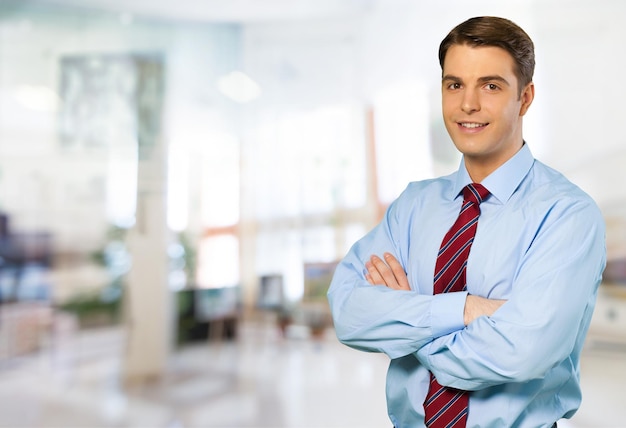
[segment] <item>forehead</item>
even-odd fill
[[[507,51],[499,47],[487,46],[473,47],[466,44],[462,45],[454,45],[449,48],[444,59],[443,70],[443,76],[452,75],[466,79],[477,79],[484,76],[497,75],[504,77],[515,77],[515,66],[513,58]]]

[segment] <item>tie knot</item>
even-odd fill
[[[485,187],[478,183],[472,183],[467,185],[467,186],[463,188],[463,193],[464,201],[470,201],[474,203],[479,204],[487,198],[490,193]]]

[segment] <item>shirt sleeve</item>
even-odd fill
[[[590,322],[598,287],[605,264],[604,222],[594,203],[568,207],[559,214],[545,219],[532,244],[524,256],[513,281],[511,293],[507,301],[490,317],[480,317],[464,329],[435,339],[416,352],[418,360],[432,372],[440,384],[466,390],[477,390],[504,383],[521,382],[543,377],[550,369],[570,356],[575,346],[581,346]]]
[[[402,219],[398,219],[397,213],[407,211],[399,211],[397,200],[390,206],[382,222],[368,234],[356,243],[337,267],[329,289],[328,296],[337,336],[341,342],[351,347],[365,351],[386,353],[391,358],[396,358],[413,353],[435,337],[445,335],[464,328],[463,313],[467,292],[461,292],[435,296],[421,294],[415,291],[406,291],[394,290],[384,286],[370,285],[365,278],[365,263],[374,253],[380,256],[385,252],[391,252],[405,267],[408,248],[399,234],[406,234],[407,224],[402,231]],[[412,290],[418,289],[412,283]]]

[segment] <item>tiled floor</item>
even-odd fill
[[[295,338],[282,339],[270,324],[246,324],[236,342],[202,343],[187,347],[172,354],[170,371],[160,382],[123,389],[120,382],[121,358],[125,334],[118,328],[83,331],[53,348],[49,346],[40,353],[4,363],[0,370],[0,427],[141,427],[186,428],[190,427],[347,428],[390,427],[385,411],[384,380],[387,362],[384,355],[360,353],[338,344],[331,331],[319,342],[294,333]],[[623,392],[626,381],[626,349],[594,345],[590,342],[583,359],[583,389],[585,396],[582,408],[572,421],[561,421],[558,426],[568,428],[597,427],[626,427],[626,420],[619,417],[626,403]]]

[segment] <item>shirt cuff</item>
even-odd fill
[[[461,292],[456,292],[437,294],[433,296],[431,307],[431,320],[432,336],[435,338],[443,336],[455,331],[461,330],[465,327],[464,322],[464,309],[466,300],[468,293],[466,290]]]

